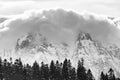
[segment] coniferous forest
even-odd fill
[[[90,69],[87,70],[84,66],[84,60],[82,59],[78,61],[78,63],[77,68],[72,67],[71,62],[70,60],[66,59],[65,59],[63,63],[59,63],[59,61],[53,62],[55,61],[51,61],[51,63],[49,64],[44,64],[44,62],[41,62],[41,65],[37,64],[39,63],[35,61],[33,64],[34,65],[24,64],[23,64],[20,58],[15,60],[13,64],[12,59],[11,57],[9,62],[8,60],[7,62],[7,59],[2,60],[0,57],[0,80],[95,80],[95,78],[94,78]],[[101,72],[100,79],[101,80],[120,80],[120,78],[115,77],[114,71],[111,67],[108,72],[109,73],[105,73]]]

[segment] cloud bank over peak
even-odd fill
[[[43,34],[45,36],[51,41],[61,42],[74,43],[75,40],[77,35],[80,31],[82,31],[90,33],[93,38],[100,41],[105,42],[116,43],[116,44],[120,43],[120,39],[119,35],[120,33],[120,29],[118,28],[117,27],[112,20],[108,19],[108,17],[107,16],[99,15],[93,13],[87,12],[79,13],[71,10],[55,9],[52,9],[48,10],[37,10],[27,11],[20,15],[17,15],[5,20],[4,21],[0,23],[0,48],[11,48],[11,46],[13,47],[16,42],[17,39],[29,32],[39,32]],[[9,45],[6,45],[7,44]]]

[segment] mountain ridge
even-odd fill
[[[42,34],[38,33],[33,33],[25,35],[24,39],[21,38],[17,40],[17,44],[15,48],[16,50],[17,48],[16,53],[19,53],[20,57],[24,56],[26,58],[24,55],[27,54],[28,56],[31,55],[33,56],[29,59],[32,59],[32,57],[34,62],[34,59],[38,61],[43,62],[41,61],[48,63],[52,60],[58,60],[62,62],[65,58],[68,58],[72,60],[72,64],[75,66],[77,65],[77,61],[81,59],[82,57],[85,61],[85,66],[88,68],[90,68],[93,74],[96,79],[99,79],[101,70],[102,71],[106,72],[110,69],[108,68],[113,68],[115,70],[115,74],[118,76],[120,76],[120,72],[119,70],[120,64],[120,60],[118,56],[117,55],[119,54],[119,50],[118,52],[115,50],[119,49],[118,47],[114,45],[114,46],[112,45],[108,47],[105,47],[101,42],[97,41],[96,41],[92,38],[91,37],[89,33],[84,32],[80,32],[75,43],[75,50],[72,51],[74,52],[70,52],[70,49],[68,44],[66,43],[57,43],[59,44],[49,42]],[[24,45],[21,43],[26,42]],[[22,45],[22,49],[21,47]],[[22,42],[19,42],[20,41]],[[22,44],[19,44],[20,43]]]

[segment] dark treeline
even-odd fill
[[[36,61],[35,61],[32,66],[28,64],[24,65],[23,64],[21,60],[22,59],[16,59],[13,64],[12,59],[11,57],[9,62],[8,60],[7,62],[7,59],[2,60],[0,57],[0,80],[95,80],[95,78],[94,78],[90,69],[86,70],[86,68],[84,66],[84,61],[82,58],[79,62],[78,60],[78,65],[76,70],[74,67],[72,67],[70,60],[65,59],[63,63],[59,63],[59,61],[53,62],[55,61],[51,61],[50,65],[46,64],[45,65],[42,61],[40,66]],[[115,77],[114,72],[111,68],[108,72],[108,73],[105,74],[102,72],[101,71],[100,80],[120,80],[120,79]]]

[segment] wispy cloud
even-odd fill
[[[29,32],[40,32],[48,38],[49,40],[58,41],[63,42],[61,41],[69,42],[73,42],[76,36],[79,32],[80,31],[84,31],[90,33],[94,38],[99,40],[103,42],[109,42],[120,43],[120,36],[119,38],[120,31],[112,21],[110,20],[105,16],[95,14],[88,12],[80,13],[76,13],[72,11],[68,11],[60,9],[55,10],[51,10],[52,9],[48,10],[36,10],[25,12],[25,13],[18,16],[14,16],[14,17],[7,20],[2,23],[1,22],[1,27],[5,27],[1,30],[5,31],[1,33],[0,45],[1,45],[0,47],[5,47],[4,43],[5,44],[9,44],[6,46],[10,46],[14,44],[15,44],[16,40],[23,35]],[[6,28],[7,28],[6,31],[2,30]]]
[[[116,17],[120,16],[119,5],[120,1],[118,0],[74,0],[76,1],[72,0],[6,0],[8,1],[4,0],[0,0],[2,6],[1,6],[0,10],[0,14],[3,15],[11,15],[20,14],[27,10],[34,9],[44,9],[42,8],[46,9],[51,8],[51,9],[53,8],[57,8],[70,9],[80,12],[85,10],[99,14],[102,14],[112,16],[116,16]]]
[[[65,36],[70,36],[68,39],[65,40],[71,39],[71,36],[75,34],[74,32],[78,32],[76,30],[82,29],[90,33],[100,39],[104,38],[107,39],[110,38],[111,40],[115,39],[114,41],[118,42],[119,38],[118,39],[119,30],[115,28],[115,26],[108,20],[101,17],[101,15],[106,15],[106,17],[111,16],[119,17],[120,15],[119,5],[120,1],[118,0],[75,0],[77,1],[71,0],[0,0],[0,14],[1,16],[3,15],[8,17],[9,19],[2,20],[2,17],[1,17],[0,21],[4,23],[0,24],[2,27],[0,31],[1,32],[0,35],[1,43],[0,43],[2,46],[4,42],[8,43],[8,38],[13,37],[14,41],[22,34],[21,32],[25,33],[26,32],[34,30],[34,27],[36,27],[35,30],[39,30],[38,28],[40,27],[44,30],[41,30],[42,32],[48,36],[51,34],[47,33],[44,32],[51,32],[52,35],[61,36],[54,39],[57,39],[62,38],[64,33],[67,35]],[[58,8],[61,8],[67,10],[72,10],[76,12],[76,13],[57,10]],[[96,14],[92,14],[88,12],[88,16],[86,13],[83,15],[81,15],[81,12],[85,11],[83,10],[89,11],[94,13]],[[46,16],[47,22],[46,20],[41,22],[41,20],[40,16],[44,16],[42,15]],[[54,10],[46,11],[43,9],[56,9]],[[111,39],[111,36],[113,36],[116,38]],[[33,10],[32,12],[30,11],[30,12],[27,10]],[[11,36],[14,34],[16,34],[16,36]],[[2,26],[6,26],[5,28]],[[100,35],[98,37],[96,35]],[[57,33],[58,31],[58,34],[54,34]],[[13,44],[13,42],[10,43]],[[20,33],[18,32],[21,31]],[[53,38],[55,37],[50,37]],[[102,30],[102,34],[101,32]]]

